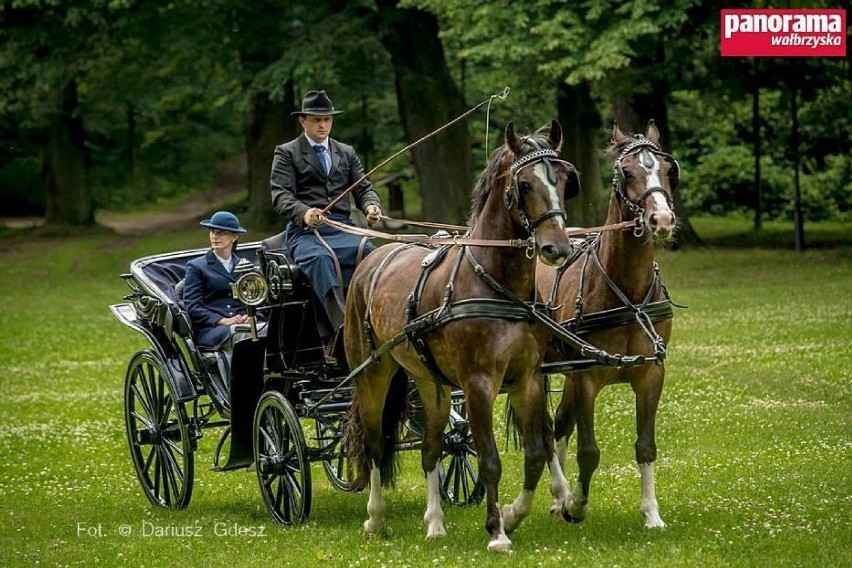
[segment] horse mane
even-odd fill
[[[516,157],[513,157],[512,152],[505,143],[493,151],[485,168],[476,181],[472,192],[471,211],[467,225],[472,228],[473,221],[478,218],[482,211],[493,187],[505,187],[509,168]],[[535,133],[521,138],[522,143],[523,155],[540,148],[552,148],[549,138],[549,124],[538,129]],[[528,139],[533,139],[538,143],[538,147],[530,143]]]

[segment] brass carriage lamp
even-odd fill
[[[253,341],[258,341],[256,322],[256,307],[263,303],[266,299],[268,294],[268,286],[266,281],[262,275],[257,272],[252,262],[244,258],[242,258],[234,269],[237,274],[241,274],[237,281],[231,284],[232,294],[234,298],[240,300],[246,307],[251,330],[251,336]]]

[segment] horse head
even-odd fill
[[[640,134],[628,136],[619,129],[618,124],[614,123],[609,153],[615,157],[612,184],[614,196],[622,211],[622,217],[634,215],[639,224],[636,230],[637,237],[647,233],[654,239],[666,242],[672,239],[677,223],[677,219],[673,210],[673,194],[679,182],[679,164],[670,154],[661,151],[659,144],[660,134],[652,119],[644,136]]]
[[[515,225],[523,229],[535,242],[537,254],[543,263],[553,266],[562,264],[571,252],[570,241],[565,232],[566,224],[565,201],[577,195],[580,187],[579,177],[573,165],[561,159],[562,129],[558,121],[553,120],[548,128],[544,127],[531,136],[519,136],[515,133],[513,123],[509,122],[505,131],[506,148],[511,152],[511,162],[508,166],[508,179],[504,194],[504,203]]]

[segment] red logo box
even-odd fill
[[[846,9],[726,9],[721,11],[720,45],[722,57],[754,56],[759,57],[846,57]]]

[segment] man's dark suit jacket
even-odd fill
[[[240,301],[232,297],[230,283],[238,280],[239,274],[235,272],[228,272],[218,259],[213,251],[209,250],[204,256],[193,260],[187,263],[183,296],[186,308],[192,320],[198,344],[205,346],[219,346],[230,336],[230,326],[217,326],[215,322],[224,317],[231,317],[238,314],[246,314],[245,308]],[[236,253],[231,254],[234,267],[241,259]]]
[[[270,181],[273,207],[274,211],[299,228],[304,227],[303,218],[309,208],[323,209],[335,198],[364,175],[363,167],[352,146],[328,138],[332,168],[327,177],[319,158],[304,133],[297,138],[275,148]],[[364,211],[368,204],[380,205],[380,201],[369,180],[365,180],[351,192],[359,209]],[[348,218],[351,212],[349,198],[343,198],[335,205],[331,212],[340,214]]]

